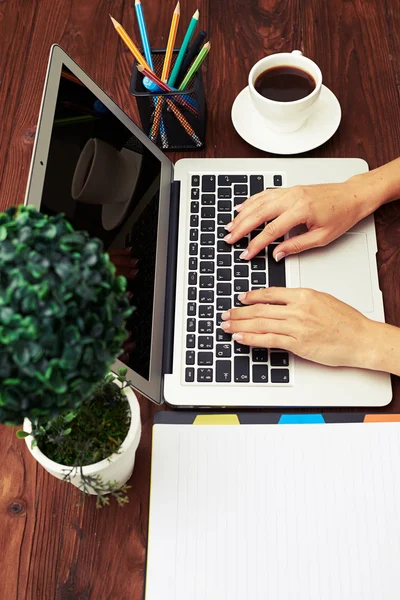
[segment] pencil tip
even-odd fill
[[[119,23],[109,14],[111,20],[115,27],[119,25]]]
[[[135,5],[137,5],[141,4],[141,0],[135,0]]]
[[[137,67],[138,71],[142,72],[144,71],[144,67],[142,65],[138,64]]]
[[[174,12],[178,14],[180,14],[180,1],[178,0],[176,7]]]
[[[199,18],[199,10],[196,10],[196,11],[193,16],[193,18],[198,20]]]

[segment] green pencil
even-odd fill
[[[179,73],[184,57],[194,32],[198,24],[199,16],[199,9],[194,14],[190,22],[175,63],[174,67],[168,80],[168,85],[173,87],[175,83]]]
[[[207,42],[203,47],[199,54],[188,71],[186,75],[178,89],[181,91],[185,90],[189,83],[201,66],[206,57],[210,50],[211,42]]]

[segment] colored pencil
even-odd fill
[[[116,30],[139,64],[149,69],[150,68],[144,57],[142,55],[137,47],[131,39],[123,27],[110,15],[109,15]]]
[[[201,142],[195,132],[186,119],[173,102],[166,97],[166,101],[171,110],[174,114],[182,126],[188,134],[193,140],[197,146],[201,146]]]
[[[163,67],[162,71],[161,80],[166,83],[169,76],[172,58],[176,37],[180,16],[180,3],[179,0],[173,14],[169,36],[166,51]]]
[[[180,68],[177,79],[178,83],[182,81],[186,73],[190,67],[195,58],[200,51],[204,43],[207,36],[207,31],[201,30],[196,37],[193,43],[189,48]]]
[[[181,91],[185,90],[185,89],[193,78],[198,70],[199,70],[202,64],[209,52],[211,46],[211,42],[207,42],[203,47],[196,59],[193,63],[182,82],[178,89]]]
[[[147,62],[150,68],[154,71],[154,67],[152,57],[151,49],[148,36],[147,31],[141,0],[135,0],[135,9],[137,17],[139,28],[141,38],[145,56]]]
[[[190,42],[194,32],[198,24],[199,16],[199,10],[196,10],[190,22],[183,41],[177,57],[171,74],[168,80],[168,85],[174,86],[176,81],[184,58]]]
[[[138,64],[137,69],[145,76],[146,76],[159,86],[162,91],[169,92],[174,92],[167,84],[162,81],[151,71],[148,68]],[[176,95],[171,98],[171,100],[180,104],[197,117],[199,116],[199,111],[189,103],[180,95]]]

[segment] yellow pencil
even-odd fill
[[[172,58],[177,32],[180,16],[180,2],[178,1],[172,17],[171,27],[168,40],[164,62],[162,72],[161,80],[166,83],[168,79],[170,71]]]
[[[151,70],[148,64],[145,59],[142,55],[139,50],[120,23],[119,23],[110,15],[109,15],[115,28],[117,32],[125,43],[126,45],[132,53],[138,63],[147,68]]]

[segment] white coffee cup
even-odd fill
[[[248,80],[250,95],[255,107],[267,126],[272,131],[280,133],[291,133],[296,131],[302,127],[310,116],[315,108],[315,104],[319,97],[322,85],[322,74],[318,66],[311,60],[303,55],[301,51],[296,50],[290,53],[278,53],[267,56],[256,63],[250,71]],[[268,69],[282,66],[288,66],[297,68],[310,74],[316,83],[314,90],[307,96],[299,100],[287,102],[277,101],[266,98],[256,91],[254,85],[257,78],[262,73]]]

